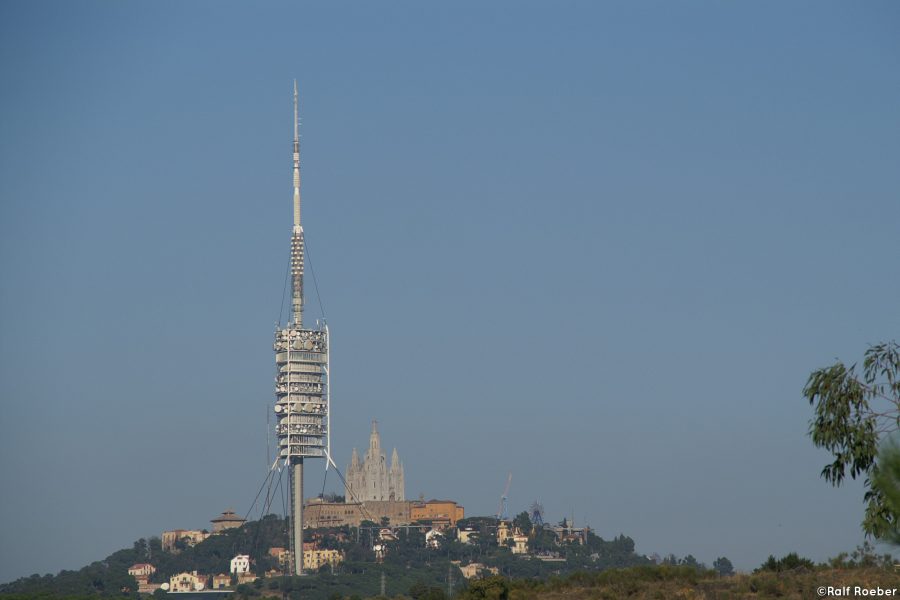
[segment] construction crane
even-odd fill
[[[512,473],[509,471],[508,477],[504,491],[500,499],[500,503],[497,518],[502,521],[509,521],[508,502],[508,494],[512,479]]]

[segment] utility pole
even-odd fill
[[[380,583],[380,596],[385,598],[386,594],[386,579],[384,571],[382,570],[381,574]]]
[[[452,562],[448,566],[448,574],[447,578],[448,582],[448,588],[447,595],[448,599],[452,597],[453,584],[452,577]]]

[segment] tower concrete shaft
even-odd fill
[[[293,573],[301,576],[303,565],[303,539],[302,535],[303,529],[303,459],[299,458],[292,462],[290,468],[291,500],[291,535],[290,544],[293,563]]]
[[[276,432],[278,439],[279,456],[289,468],[291,496],[291,522],[290,549],[292,553],[294,574],[301,574],[303,562],[303,467],[305,458],[326,456],[329,446],[328,421],[329,351],[329,335],[327,326],[315,329],[303,329],[303,287],[304,243],[300,209],[300,158],[297,84],[295,80],[294,87],[293,198],[293,225],[291,239],[292,314],[288,325],[276,331],[274,347],[277,371],[275,391],[276,399],[274,409],[277,417]]]

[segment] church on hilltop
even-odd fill
[[[396,448],[393,449],[390,468],[388,468],[385,454],[381,450],[380,436],[377,430],[377,422],[373,420],[369,446],[362,463],[356,448],[353,449],[351,461],[346,473],[346,489],[345,502],[390,501],[405,501],[403,466],[399,458]]]

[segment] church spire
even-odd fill
[[[394,448],[392,453],[391,466],[391,471],[397,471],[400,467],[400,463],[398,453],[396,448]]]
[[[363,459],[354,448],[346,476],[347,502],[352,497],[355,502],[396,500],[401,501],[405,500],[404,468],[395,446],[392,451],[389,464],[381,446],[381,441],[376,420],[373,420],[370,436],[370,443]]]
[[[374,456],[376,450],[380,449],[380,436],[377,429],[377,421],[373,419],[372,424],[372,428],[370,436],[370,450]]]

